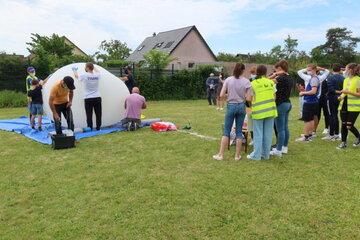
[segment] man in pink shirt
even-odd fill
[[[128,130],[135,130],[140,127],[141,123],[141,111],[147,107],[145,98],[141,95],[140,96],[140,91],[138,87],[134,87],[132,90],[132,94],[126,97],[125,102],[125,117],[122,121],[123,126],[128,128]]]

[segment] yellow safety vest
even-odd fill
[[[360,97],[357,97],[350,94],[342,94],[341,97],[344,98],[347,96],[347,110],[350,112],[360,112]],[[355,76],[351,78],[346,78],[343,83],[343,89],[346,89],[353,93],[356,93],[359,85],[360,78],[359,76]],[[338,110],[341,110],[344,101],[343,99],[340,103]]]
[[[253,80],[251,83],[255,96],[253,101],[252,104],[252,118],[255,119],[262,119],[270,117],[277,117],[277,111],[274,96],[274,82],[269,79],[265,77],[261,77],[263,78]]]

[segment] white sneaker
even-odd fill
[[[307,142],[311,141],[311,138],[306,138],[305,136],[301,136],[301,137],[296,139],[295,142]]]
[[[334,135],[332,139],[330,140],[333,141],[335,142],[336,141],[341,141],[341,134],[337,135]]]
[[[223,111],[223,108],[220,108],[221,111]]]
[[[241,154],[240,156],[236,157],[238,156],[235,156],[235,161],[237,161],[241,160]]]
[[[223,160],[223,156],[221,156],[218,154],[214,155],[213,154],[213,159],[218,161],[222,161]]]
[[[324,137],[320,139],[324,140],[331,140],[335,137],[334,136],[327,135]]]
[[[334,135],[332,139],[330,140],[332,141],[336,141],[340,140],[341,142],[341,138],[340,135]]]
[[[278,151],[276,148],[274,149],[271,151],[270,152],[271,157],[272,156],[281,157],[282,155],[282,151]]]
[[[282,152],[283,154],[287,154],[288,152],[288,147],[283,146],[282,148]]]
[[[317,137],[316,132],[313,132],[311,137],[314,138],[316,138]]]
[[[254,144],[252,140],[249,144],[250,146],[254,146],[252,145]]]
[[[329,133],[329,129],[325,128],[322,133],[324,135],[330,134]]]

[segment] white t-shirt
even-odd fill
[[[84,89],[85,93],[84,95],[84,99],[101,97],[99,90],[100,73],[93,72],[95,73],[86,73],[79,76],[80,80],[84,85]]]

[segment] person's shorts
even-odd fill
[[[317,103],[304,103],[303,108],[302,116],[302,120],[305,122],[309,122],[313,120],[314,120],[315,116],[317,116],[319,111],[319,104]]]
[[[43,104],[30,104],[30,113],[33,115],[43,115]]]

